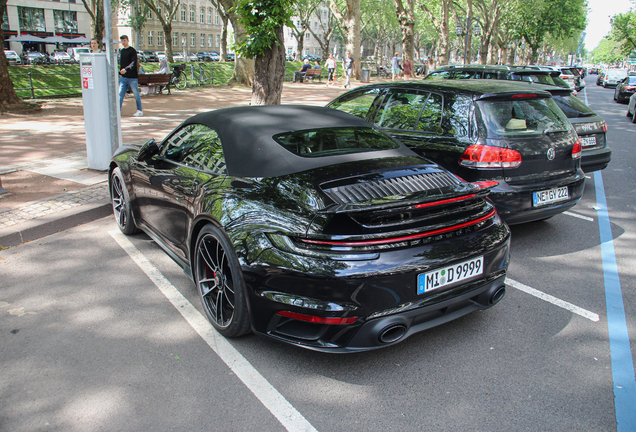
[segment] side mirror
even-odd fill
[[[141,148],[138,154],[137,160],[143,162],[158,154],[159,154],[160,150],[154,139],[151,139],[145,143]]]

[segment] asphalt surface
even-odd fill
[[[104,430],[272,431],[299,430],[337,431],[420,430],[451,431],[589,431],[634,430],[617,423],[604,280],[595,182],[593,174],[587,180],[583,200],[566,215],[558,215],[546,221],[512,227],[512,258],[508,280],[540,291],[580,309],[568,309],[508,285],[506,297],[499,305],[418,334],[393,347],[354,355],[329,355],[298,349],[250,335],[230,342],[240,357],[229,357],[223,343],[197,324],[196,311],[203,313],[193,284],[154,242],[142,234],[120,239],[114,220],[105,218],[0,252],[0,431],[64,430],[69,431]],[[636,327],[634,238],[636,233],[633,146],[636,141],[636,128],[625,116],[626,106],[612,101],[613,90],[595,87],[594,76],[587,78],[589,105],[609,123],[608,140],[614,153],[611,164],[602,174],[628,330],[632,336],[631,365]],[[272,386],[267,392],[255,385],[241,358]],[[128,239],[139,253],[124,245]]]

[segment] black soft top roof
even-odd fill
[[[414,156],[416,155],[402,144],[395,150],[376,151],[311,158],[302,157],[291,153],[273,139],[273,135],[293,131],[324,128],[358,127],[373,128],[373,126],[360,118],[330,108],[294,105],[270,105],[266,106],[253,106],[222,109],[199,114],[188,119],[183,124],[203,124],[215,129],[221,138],[228,175],[240,177],[275,177],[304,171],[325,166],[358,160],[397,156]]]

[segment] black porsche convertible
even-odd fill
[[[176,261],[194,281],[207,316],[214,327],[226,337],[237,337],[252,332],[305,348],[329,352],[353,352],[389,346],[417,332],[496,304],[505,294],[504,280],[509,260],[510,231],[486,196],[496,182],[469,183],[423,158],[363,120],[343,112],[319,107],[280,105],[223,109],[200,114],[186,120],[160,143],[151,140],[140,147],[124,146],[113,156],[110,171],[110,188],[115,218],[121,231],[130,235],[142,229]]]

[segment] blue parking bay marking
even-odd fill
[[[636,431],[636,411],[634,407],[636,403],[636,382],[631,348],[615,252],[601,171],[594,172],[601,247],[609,336],[613,385],[617,426],[617,431],[621,432]]]

